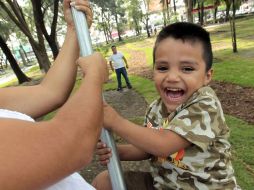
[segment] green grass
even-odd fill
[[[228,126],[230,127],[231,132],[230,141],[232,146],[233,164],[237,180],[242,189],[248,190],[252,190],[254,186],[254,156],[253,152],[254,142],[254,125],[249,125],[243,121],[239,119],[237,119],[231,116],[227,116],[226,118]]]
[[[208,29],[210,31],[214,54],[215,59],[214,64],[214,68],[215,72],[214,75],[214,79],[220,81],[224,81],[245,86],[254,87],[254,73],[253,75],[254,67],[254,38],[253,34],[254,28],[254,16],[251,17],[239,19],[236,20],[236,27],[237,45],[238,53],[232,53],[232,45],[231,38],[229,22],[223,25],[218,25],[217,27],[213,27]]]

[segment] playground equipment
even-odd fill
[[[108,147],[110,147],[113,153],[109,163],[107,165],[113,189],[114,190],[126,190],[125,184],[123,178],[122,171],[115,144],[112,134],[108,131],[104,129],[102,131],[101,137],[102,141],[106,143]],[[93,52],[91,40],[85,15],[81,12],[72,7],[72,13],[74,21],[79,44],[80,48],[80,51],[82,56],[86,56],[92,54]]]

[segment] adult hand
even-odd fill
[[[90,27],[92,23],[92,20],[93,16],[92,11],[90,7],[90,4],[88,0],[64,0],[63,5],[65,21],[66,21],[68,27],[74,27],[74,23],[72,18],[71,7],[72,6],[76,8],[76,9],[85,13],[88,25]]]
[[[98,155],[100,164],[104,166],[106,166],[109,162],[110,157],[112,156],[111,149],[109,147],[108,148],[106,144],[100,141],[97,143],[96,150],[96,155]]]
[[[105,102],[104,103],[104,114],[103,127],[107,129],[112,130],[114,131],[114,127],[118,125],[119,122],[122,118],[112,107]]]
[[[95,76],[101,79],[101,82],[106,82],[108,79],[108,73],[107,62],[101,54],[97,52],[96,52],[92,54],[92,55],[84,57],[80,57],[77,61],[77,62],[81,68],[85,76],[86,75],[88,74],[97,75]]]

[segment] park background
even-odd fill
[[[122,94],[115,92],[116,84],[116,76],[112,73],[109,83],[105,85],[105,94],[107,101],[112,103],[126,117],[137,123],[142,124],[144,111],[147,105],[158,96],[155,91],[151,75],[152,71],[152,50],[156,35],[154,28],[159,32],[162,27],[173,22],[182,21],[194,22],[203,26],[210,32],[214,54],[214,79],[211,85],[215,90],[221,100],[228,124],[231,130],[232,155],[233,163],[238,182],[243,189],[251,190],[254,186],[254,131],[254,36],[254,7],[254,1],[234,0],[199,0],[194,1],[188,0],[183,1],[130,0],[126,1],[118,0],[110,0],[106,1],[94,0],[91,1],[94,11],[94,21],[91,31],[93,45],[94,50],[99,51],[107,58],[110,54],[110,46],[113,44],[117,45],[119,50],[125,54],[130,65],[129,74],[134,87],[132,91],[125,90]],[[65,30],[62,12],[62,6],[60,1],[35,0],[15,1],[6,0],[0,2],[0,46],[0,86],[4,87],[16,85],[34,85],[41,81],[60,49]],[[82,175],[89,181],[100,171],[105,168],[100,167],[95,160],[90,165],[82,171]],[[126,164],[126,169],[139,169],[143,163],[136,164]],[[82,75],[78,75],[75,89],[79,86]],[[54,114],[54,112],[40,119],[50,119]],[[121,139],[115,137],[117,142],[124,143]],[[143,103],[136,105],[134,100]],[[137,108],[135,113],[132,108]],[[134,113],[128,115],[129,111]]]

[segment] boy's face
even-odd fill
[[[202,44],[198,41],[194,43],[187,41],[178,40],[173,38],[166,38],[159,43],[156,50],[155,54],[154,77],[155,85],[159,93],[162,100],[166,106],[169,112],[174,111],[178,106],[187,101],[190,96],[196,91],[203,86],[207,85],[211,81],[212,73],[212,68],[207,72],[205,71],[206,67],[206,64],[203,58],[203,49]]]

